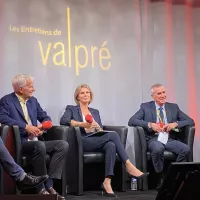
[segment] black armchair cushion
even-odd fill
[[[84,155],[84,163],[100,163],[105,162],[105,158],[104,153],[98,152],[85,152]],[[116,156],[116,162],[121,162],[117,154],[116,153],[117,158]]]
[[[164,151],[164,159],[167,160],[171,161],[175,161],[177,156],[173,153],[168,151]],[[147,160],[151,160],[151,157],[150,152],[147,152]]]

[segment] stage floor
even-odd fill
[[[91,200],[98,199],[96,200],[114,199],[131,200],[155,200],[157,193],[157,191],[156,190],[140,191],[133,191],[129,190],[125,192],[116,192],[116,193],[118,196],[118,198],[110,198],[102,196],[101,195],[101,191],[84,191],[84,194],[81,196],[75,196],[68,194],[66,198],[68,200]]]

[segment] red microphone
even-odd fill
[[[52,122],[50,121],[46,121],[42,123],[42,129],[46,130],[51,128],[52,126]]]
[[[85,118],[86,122],[91,123],[93,122],[93,118],[92,115],[88,114],[85,116]]]

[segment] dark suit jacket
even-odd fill
[[[19,127],[21,136],[21,140],[22,142],[27,141],[28,137],[28,133],[25,130],[25,128],[27,123],[24,116],[22,108],[18,99],[14,92],[1,98],[0,103],[0,123],[12,126],[12,125],[16,125]],[[31,121],[33,126],[37,126],[37,120],[41,123],[48,120],[52,120],[51,119],[44,110],[43,110],[35,97],[32,97],[28,99],[27,104],[27,108],[29,115]]]
[[[81,110],[79,105],[75,106],[71,105],[68,105],[66,108],[66,109],[63,115],[60,120],[60,125],[65,125],[70,126],[71,119],[72,120],[74,120],[79,122],[83,122],[83,119]],[[101,127],[102,129],[101,117],[100,119],[99,111],[97,109],[89,108],[89,110],[94,119]],[[82,136],[85,136],[86,134],[85,130],[84,128],[80,128],[81,130]]]
[[[128,123],[129,126],[139,126],[143,127],[146,131],[146,135],[148,139],[149,139],[154,136],[154,132],[150,129],[148,127],[148,123],[151,122],[156,123],[157,116],[156,115],[156,109],[155,102],[153,101],[145,103],[143,103],[141,104],[140,108],[130,119]],[[178,124],[178,128],[181,128],[188,125],[194,126],[194,121],[190,117],[180,110],[177,104],[165,102],[165,107],[167,118],[167,122],[170,123],[177,122]]]

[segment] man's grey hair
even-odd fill
[[[155,94],[154,93],[154,89],[157,88],[164,86],[163,85],[159,83],[157,83],[151,86],[151,95]]]
[[[26,86],[28,80],[32,80],[33,82],[34,78],[32,76],[25,74],[19,74],[15,76],[14,77],[12,81],[12,84],[14,92],[18,92],[20,88],[22,88]]]

